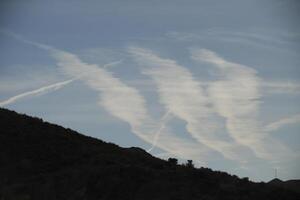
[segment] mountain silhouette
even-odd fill
[[[142,149],[137,147],[123,148],[111,143],[107,143],[97,139],[80,134],[73,130],[45,122],[41,119],[28,116],[4,109],[0,109],[0,200],[75,200],[79,199],[92,200],[100,199],[115,200],[186,200],[203,199],[207,200],[220,199],[245,199],[279,199],[300,199],[299,193],[287,187],[276,186],[266,183],[253,183],[246,178],[242,178],[206,168],[194,168],[191,160],[185,165],[178,165],[176,158],[171,158],[167,161],[154,157]]]
[[[296,192],[300,192],[300,180],[293,180],[283,181],[277,178],[274,178],[274,179],[268,182],[268,184],[274,186],[284,188],[295,191]]]
[[[284,184],[284,181],[281,180],[277,178],[276,178],[272,179],[272,180],[268,182],[268,184],[273,185],[275,185],[280,186]]]

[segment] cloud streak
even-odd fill
[[[234,140],[243,145],[245,145],[252,149],[257,156],[261,158],[273,161],[279,161],[285,157],[287,157],[292,154],[289,149],[278,141],[269,136],[269,135],[257,119],[259,110],[259,104],[261,96],[260,88],[261,86],[261,81],[254,69],[247,66],[227,61],[219,56],[215,53],[206,49],[194,49],[191,51],[193,59],[200,62],[206,62],[212,64],[219,73],[219,80],[210,84],[208,91],[214,105],[215,109],[220,115],[226,119],[226,128]]]
[[[211,63],[219,73],[219,79],[214,82],[201,82],[195,79],[188,69],[178,64],[174,60],[162,58],[147,49],[132,47],[128,50],[139,65],[144,66],[143,73],[151,78],[157,87],[160,100],[166,111],[165,115],[159,120],[152,118],[149,114],[146,101],[136,88],[128,86],[106,68],[122,63],[122,60],[100,66],[82,61],[77,55],[46,45],[27,40],[17,35],[9,33],[15,38],[21,41],[47,51],[56,61],[62,73],[71,78],[70,80],[41,88],[18,95],[0,103],[6,105],[28,96],[32,96],[56,90],[75,80],[80,80],[90,88],[99,94],[98,105],[102,107],[111,115],[129,124],[132,132],[143,140],[152,145],[147,152],[151,152],[156,146],[169,153],[185,159],[192,159],[203,162],[210,159],[210,155],[217,152],[222,154],[225,158],[244,163],[255,155],[260,158],[278,162],[287,155],[291,155],[289,149],[271,137],[268,132],[275,130],[284,125],[294,123],[298,120],[298,117],[291,119],[283,119],[263,127],[257,119],[261,94],[260,89],[263,85],[255,70],[250,67],[227,61],[211,51],[204,49],[192,49],[192,59],[201,62]],[[186,122],[186,129],[195,140],[190,139],[173,134],[171,127],[166,125],[174,116]],[[223,130],[224,125],[228,132]]]
[[[107,67],[121,63],[123,61],[119,61],[103,66],[102,68],[97,65],[83,62],[79,57],[74,54],[43,44],[28,40],[18,35],[11,32],[2,30],[1,32],[6,34],[20,41],[46,51],[57,61],[57,64],[65,75],[77,80],[80,80],[92,89],[99,92],[99,99],[98,104],[104,108],[109,113],[113,116],[118,118],[126,122],[130,125],[132,132],[134,133],[143,140],[160,148],[172,154],[184,159],[196,159],[198,163],[205,164],[205,161],[210,159],[209,155],[211,152],[206,148],[191,140],[179,137],[171,133],[171,129],[149,116],[146,106],[145,100],[135,88],[127,86],[118,78],[114,77],[112,73],[106,70]],[[199,159],[199,155],[201,155],[201,159]]]
[[[46,86],[42,87],[38,89],[22,93],[12,97],[4,101],[2,101],[0,102],[0,106],[4,106],[9,105],[15,103],[15,102],[28,97],[31,97],[39,95],[45,94],[58,90],[74,81],[74,79],[69,79],[71,80],[68,80],[60,82]]]
[[[105,69],[100,68],[96,65],[87,64],[80,60],[76,55],[60,50],[51,51],[53,56],[58,62],[57,65],[60,66],[63,71],[67,76],[76,77],[81,80],[90,87],[90,88],[99,92],[99,100],[98,104],[104,108],[108,113],[130,124],[132,132],[148,143],[152,143],[154,141],[158,147],[171,153],[183,158],[194,158],[202,154],[204,159],[207,154],[207,150],[196,143],[176,136],[177,135],[172,134],[168,127],[162,127],[159,122],[151,118],[148,113],[145,100],[135,88],[127,86],[119,79],[113,76],[113,74]],[[159,131],[160,137],[159,141],[155,139]]]
[[[168,110],[175,116],[187,122],[186,128],[193,138],[194,138],[199,142],[199,146],[204,146],[212,150],[220,153],[225,157],[233,160],[244,161],[244,157],[238,156],[241,151],[247,154],[247,148],[235,143],[227,134],[222,131],[220,126],[215,122],[216,117],[212,108],[210,100],[198,81],[195,80],[190,72],[185,68],[179,65],[173,60],[161,58],[149,50],[136,47],[130,47],[129,50],[133,57],[139,65],[144,67],[143,73],[151,77],[157,86],[160,99],[160,101],[165,107]]]

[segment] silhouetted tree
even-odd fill
[[[187,160],[186,166],[190,168],[194,168],[194,165],[192,160]]]
[[[168,164],[171,166],[173,166],[177,165],[178,161],[176,158],[169,158],[168,160]]]

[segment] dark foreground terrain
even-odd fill
[[[129,199],[146,200],[150,199],[157,200],[182,200],[205,199],[209,200],[218,199],[256,199],[279,199],[300,199],[295,183],[292,190],[288,186],[282,187],[278,182],[268,183],[254,183],[245,178],[241,179],[223,172],[218,172],[205,168],[196,169],[191,166],[176,165],[176,160],[166,161],[153,157],[140,148],[124,148],[89,137],[80,134],[71,130],[45,122],[40,119],[26,116],[4,109],[0,109],[0,200],[27,200],[31,199],[42,200],[46,199],[53,200],[59,199],[63,200],[80,199],[98,199],[125,200]]]

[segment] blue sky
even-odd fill
[[[278,169],[278,176],[282,179],[291,179],[300,178],[299,137],[300,123],[300,61],[299,56],[300,29],[297,12],[300,4],[295,0],[249,0],[245,1],[235,0],[224,1],[192,0],[105,1],[68,1],[64,0],[42,1],[16,1],[1,1],[0,6],[0,101],[1,106],[38,117],[124,147],[139,146],[156,156],[164,158],[176,157],[183,161],[191,158],[197,165],[225,171],[259,181],[268,181],[274,177],[274,169]]]

